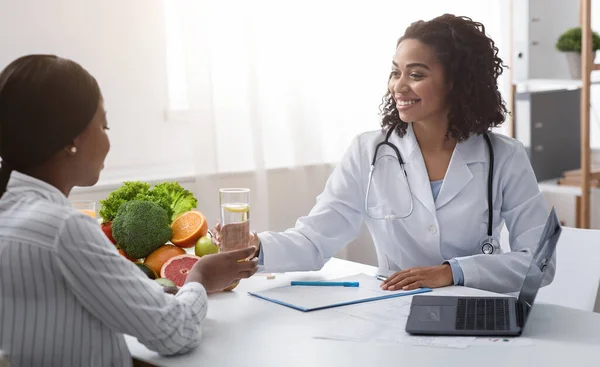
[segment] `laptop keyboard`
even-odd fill
[[[456,330],[507,330],[509,327],[509,300],[504,298],[459,298],[458,303],[456,319]]]

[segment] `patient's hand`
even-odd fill
[[[423,287],[435,288],[453,285],[453,276],[451,267],[448,263],[443,265],[423,267],[416,267],[395,273],[389,277],[381,285],[382,290],[411,290]]]
[[[222,290],[238,282],[242,279],[250,277],[256,273],[258,269],[258,264],[257,259],[244,261],[249,257],[257,250],[253,247],[208,255],[202,256],[192,267],[188,273],[185,283],[192,282],[197,282],[202,284],[208,293]]]

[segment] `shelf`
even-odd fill
[[[573,196],[580,196],[582,192],[580,186],[575,186],[561,185],[557,184],[558,178],[554,179],[544,180],[537,183],[541,191],[546,192],[558,194],[565,194]],[[600,188],[590,187],[590,191],[600,193]]]
[[[525,80],[518,80],[513,82],[516,88],[515,93],[526,93],[550,91],[563,90],[573,90],[582,88],[584,82],[580,79],[529,79]],[[591,85],[600,84],[600,73],[591,73]],[[600,64],[597,64],[600,68]]]

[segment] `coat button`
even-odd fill
[[[431,225],[429,228],[430,233],[432,234],[436,234],[437,232],[437,227],[435,225]]]

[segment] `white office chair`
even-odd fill
[[[600,230],[586,230],[564,227],[558,243],[556,252],[557,260],[555,277],[551,284],[540,289],[535,302],[555,304],[587,311],[600,312]],[[500,244],[505,252],[510,250],[507,230],[505,225],[501,232]]]
[[[587,311],[593,311],[597,302],[600,280],[600,230],[587,230],[564,227],[557,246],[557,257],[556,272],[553,282],[549,285],[540,289],[536,302],[551,303]]]

